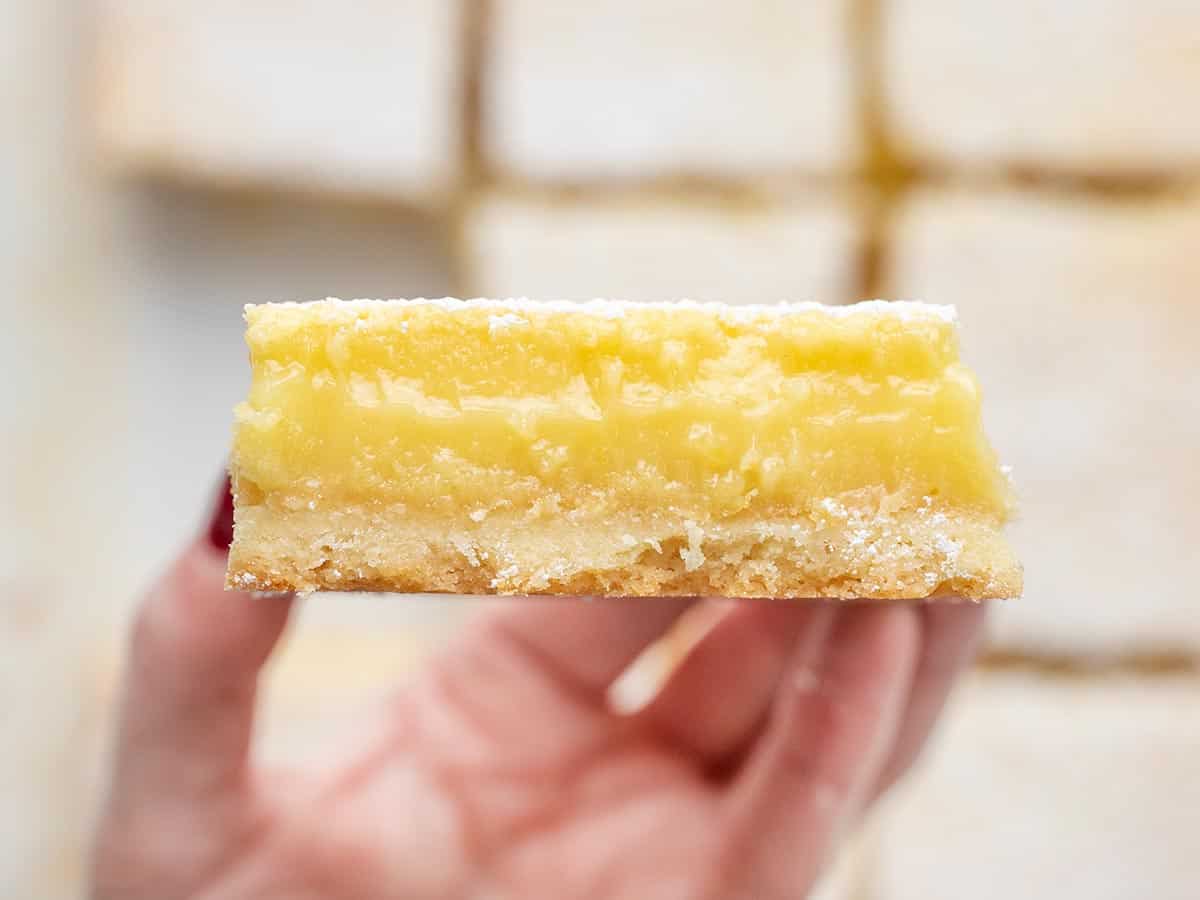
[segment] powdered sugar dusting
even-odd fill
[[[497,572],[496,577],[491,580],[491,588],[498,588],[502,582],[515,576],[519,573],[520,569],[516,564],[512,564]]]
[[[515,313],[508,312],[498,315],[494,314],[489,316],[488,323],[489,335],[494,336],[499,333],[512,328],[528,325],[528,320]]]
[[[525,323],[520,314],[533,314],[549,312],[574,313],[610,319],[623,317],[627,311],[636,309],[695,310],[706,312],[729,321],[745,321],[761,318],[817,313],[833,318],[846,318],[866,315],[891,317],[899,320],[932,319],[950,323],[958,320],[954,305],[939,305],[913,301],[869,300],[847,305],[836,306],[804,301],[741,305],[684,299],[672,301],[639,302],[605,299],[581,302],[561,300],[533,300],[526,298],[492,299],[483,298],[459,299],[446,297],[378,300],[367,299],[341,300],[336,298],[300,303],[290,301],[271,305],[284,307],[323,306],[332,314],[357,315],[383,305],[397,305],[407,307],[433,307],[449,312],[472,310],[490,310],[496,313],[489,321],[489,330],[493,330],[494,322],[499,329]]]
[[[942,534],[936,534],[933,540],[934,547],[945,556],[948,562],[953,563],[957,561],[962,551],[962,543],[952,539]]]
[[[704,563],[706,558],[702,548],[704,533],[700,526],[694,521],[689,519],[683,523],[688,542],[686,547],[681,548],[680,555],[684,563],[685,571],[691,572],[696,570]]]

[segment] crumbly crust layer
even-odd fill
[[[244,591],[368,591],[508,595],[663,596],[669,595],[759,598],[918,599],[950,595],[973,600],[1016,597],[1022,592],[1022,571],[996,521],[961,510],[939,510],[930,500],[908,503],[869,492],[825,501],[812,516],[748,516],[706,523],[654,511],[542,513],[495,510],[479,521],[423,515],[396,505],[348,504],[316,511],[290,500],[285,508],[278,498],[257,496],[250,486],[238,491],[235,538],[231,551],[227,586]]]

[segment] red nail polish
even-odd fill
[[[227,475],[223,481],[217,501],[208,530],[208,538],[213,547],[223,554],[227,553],[233,537],[233,497],[230,479]]]

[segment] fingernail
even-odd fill
[[[226,476],[223,481],[218,496],[208,530],[208,538],[211,545],[220,553],[227,554],[233,538],[233,523],[234,519],[233,498],[230,478]]]

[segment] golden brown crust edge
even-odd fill
[[[268,499],[253,506],[239,501],[227,580],[230,589],[261,591],[363,591],[485,595],[680,596],[892,600],[956,597],[973,600],[1012,598],[1022,594],[1022,570],[996,523],[968,514],[918,508],[864,516],[836,507],[828,518],[798,522],[749,518],[707,526],[657,515],[629,515],[571,521],[561,516],[532,520],[527,516],[494,514],[482,523],[418,518],[399,508],[354,506],[326,510],[286,509]]]

